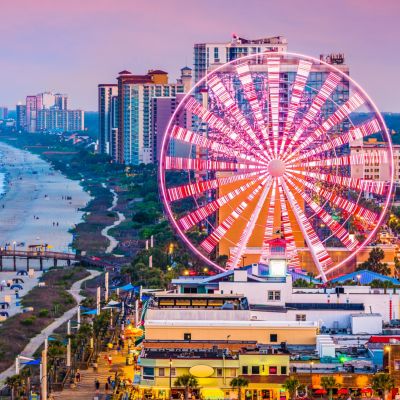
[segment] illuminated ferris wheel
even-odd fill
[[[271,240],[277,237],[285,238],[289,268],[303,267],[305,259],[313,263],[323,281],[341,266],[348,265],[359,251],[371,241],[384,220],[391,198],[393,183],[393,158],[391,140],[380,113],[365,91],[344,72],[340,65],[334,65],[303,55],[274,52],[247,56],[215,68],[192,89],[179,104],[170,121],[163,140],[159,173],[161,194],[169,219],[184,242],[203,260],[221,271],[219,261],[225,256],[227,270],[240,267],[244,259],[267,264]]]

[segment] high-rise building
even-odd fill
[[[286,38],[279,36],[270,37],[258,39],[248,39],[242,38],[234,34],[230,42],[198,43],[194,45],[194,79],[196,83],[205,76],[211,65],[216,64],[223,64],[241,57],[256,53],[271,51],[287,51],[287,42]]]
[[[126,164],[137,165],[141,163],[150,163],[155,162],[157,157],[154,151],[156,145],[153,131],[154,125],[151,118],[152,112],[152,98],[173,98],[179,93],[184,93],[184,85],[182,81],[175,83],[168,83],[168,74],[160,70],[149,70],[147,75],[134,75],[127,71],[122,71],[117,78],[118,82],[118,128],[116,144],[116,160]]]
[[[26,127],[27,131],[32,133],[36,131],[37,106],[37,96],[34,96],[30,95],[26,97]]]
[[[112,113],[113,101],[115,102],[116,97],[118,93],[118,84],[98,84],[98,108],[99,130],[99,152],[105,154],[111,154],[110,144],[111,140],[111,130],[115,127],[113,124]]]
[[[84,111],[80,110],[60,110],[55,107],[48,109],[42,109],[37,112],[37,116],[36,131],[62,132],[75,131],[80,131],[84,130]]]
[[[21,131],[26,129],[26,105],[18,104],[16,107],[16,124],[17,130]]]
[[[57,93],[53,96],[55,96],[54,106],[61,110],[67,110],[68,108],[68,96],[65,94]]]
[[[0,107],[0,120],[8,119],[7,118],[8,114],[8,108],[6,107]]]

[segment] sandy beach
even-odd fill
[[[49,250],[71,252],[72,234],[68,232],[70,228],[81,221],[83,214],[79,209],[85,206],[90,199],[90,195],[84,191],[77,181],[69,180],[59,172],[54,170],[49,164],[34,154],[16,148],[0,142],[0,171],[6,173],[5,194],[0,200],[0,246],[4,247],[8,242],[13,248],[13,243],[16,242],[16,248],[20,250],[26,249],[28,245],[39,244],[49,244]]]

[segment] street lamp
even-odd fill
[[[388,372],[390,375],[391,367],[391,356],[390,358],[391,352],[391,347],[388,345],[384,347],[385,352],[387,352],[388,356]]]
[[[13,241],[13,248],[15,254],[16,248],[16,241]]]
[[[312,360],[310,363],[310,375],[312,375],[313,371],[313,366],[314,362]]]
[[[172,360],[170,357],[169,362],[169,398],[172,399]]]

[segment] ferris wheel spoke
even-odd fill
[[[322,181],[329,184],[334,185],[332,186],[338,185],[344,188],[349,189],[349,188],[359,192],[365,191],[371,193],[382,195],[386,192],[387,186],[387,181],[370,180],[358,178],[354,178],[332,174],[328,174],[320,172],[315,172],[300,170],[294,170],[287,167],[287,171],[290,172],[308,177],[314,178],[318,181]]]
[[[277,179],[274,179],[273,182],[267,216],[266,220],[263,240],[261,250],[260,259],[260,263],[266,263],[268,258],[269,250],[269,242],[272,238],[273,234],[274,222],[275,212]]]
[[[254,199],[262,189],[265,185],[269,178],[262,181],[250,194],[247,198],[236,207],[224,221],[220,223],[216,229],[202,242],[200,246],[210,254],[219,242],[225,235],[229,229],[231,229],[234,223],[240,216],[248,206]]]
[[[367,152],[360,152],[352,154],[339,157],[335,157],[324,159],[308,161],[303,161],[297,165],[299,166],[314,167],[327,167],[346,166],[365,165],[369,165],[385,163],[389,163],[389,153],[385,150],[371,150]],[[292,167],[294,165],[288,164]]]
[[[257,176],[260,172],[256,172],[246,173],[237,175],[233,175],[221,178],[200,181],[195,183],[172,187],[168,189],[168,197],[171,202],[176,201],[191,196],[195,196],[203,193],[208,190],[217,189],[225,185],[240,181],[249,179]]]
[[[340,76],[332,72],[328,76],[321,88],[317,94],[314,98],[311,105],[306,114],[303,118],[299,126],[295,132],[283,154],[283,158],[286,158],[291,151],[293,147],[297,142],[315,118],[319,112],[326,101],[331,95],[336,88],[341,79]]]
[[[198,146],[216,152],[218,156],[221,153],[227,156],[241,159],[246,162],[250,162],[254,164],[263,164],[263,162],[251,155],[243,153],[223,143],[220,143],[205,136],[200,135],[188,129],[175,125],[171,131],[171,137],[178,140]]]
[[[190,158],[176,157],[167,156],[165,159],[165,170],[184,170],[207,171],[247,171],[256,170],[261,171],[266,169],[266,166],[245,163],[241,163],[221,161],[215,161],[211,160]]]
[[[286,178],[286,180],[293,188],[297,193],[301,195],[306,202],[320,219],[328,226],[334,236],[338,238],[349,250],[354,250],[359,244],[356,239],[351,239],[348,231],[340,224],[331,217],[324,209],[314,202],[308,194],[303,190],[298,187],[290,178]]]
[[[273,138],[273,150],[275,158],[278,156],[279,124],[279,109],[280,95],[279,91],[280,79],[280,57],[268,57],[267,61],[268,79],[268,89],[270,105],[271,118],[271,122]]]
[[[315,264],[324,282],[328,281],[326,280],[325,271],[333,262],[329,254],[302,210],[295,198],[293,194],[284,182],[282,182],[282,186],[289,203],[294,212],[295,217],[306,242],[308,248],[311,254]]]
[[[243,114],[239,108],[235,100],[226,88],[223,83],[217,75],[215,75],[208,81],[208,85],[212,91],[219,100],[225,107],[225,112],[232,117],[254,143],[264,154],[268,158],[270,157],[266,149],[260,141],[256,134],[251,127]]]
[[[231,128],[225,124],[223,120],[211,112],[193,98],[190,98],[185,104],[185,109],[189,111],[196,115],[202,120],[208,124],[211,128],[216,130],[236,143],[236,145],[240,147],[244,150],[252,154],[257,158],[267,162],[269,161],[269,157],[267,157],[263,154],[253,148],[253,146],[243,139],[241,135],[237,133]]]
[[[300,60],[298,64],[297,72],[292,91],[291,96],[290,103],[288,107],[287,115],[283,132],[279,155],[282,156],[288,137],[290,130],[292,127],[293,121],[298,109],[310,71],[311,71],[312,63],[308,61]]]
[[[198,223],[203,220],[216,211],[221,207],[229,202],[261,180],[265,178],[265,174],[253,179],[245,184],[230,192],[191,212],[187,215],[183,217],[178,220],[178,224],[186,231]]]
[[[268,129],[265,123],[263,112],[257,97],[256,91],[251,74],[251,72],[248,64],[242,64],[237,66],[236,67],[236,71],[239,77],[239,79],[243,88],[244,95],[249,103],[251,109],[254,116],[256,125],[261,132],[263,137],[265,144],[268,152],[271,148],[268,132]]]
[[[255,225],[259,217],[261,211],[266,200],[268,194],[271,187],[271,181],[270,179],[262,192],[253,212],[242,233],[238,244],[232,251],[226,266],[230,269],[235,269],[239,264],[239,262],[243,254],[246,250],[248,242],[251,236],[254,231]]]
[[[365,223],[369,226],[372,226],[378,221],[379,217],[376,213],[354,202],[336,194],[332,190],[327,190],[316,185],[317,181],[313,183],[307,181],[297,177],[289,173],[290,176],[301,185],[312,191],[323,198],[331,204],[343,210],[350,215],[354,215],[361,219]]]
[[[290,160],[294,155],[298,153],[304,149],[314,141],[319,139],[322,135],[326,133],[332,128],[340,123],[346,118],[354,111],[364,104],[365,100],[359,93],[355,93],[350,99],[343,104],[328,118],[321,124],[321,126],[309,135],[306,140],[301,143],[292,153],[288,155],[287,160]]]
[[[307,159],[320,154],[324,152],[330,151],[348,144],[353,141],[359,140],[372,135],[381,131],[380,125],[377,119],[373,119],[363,124],[358,126],[351,129],[345,133],[332,139],[332,140],[302,154],[289,161],[294,162],[302,162],[302,160]]]
[[[299,256],[298,253],[296,243],[295,243],[293,231],[289,216],[288,211],[286,204],[286,199],[282,187],[281,179],[279,176],[278,181],[278,186],[279,196],[281,208],[281,218],[282,232],[285,239],[287,243],[288,263],[289,268],[296,268],[300,266]]]

